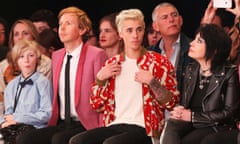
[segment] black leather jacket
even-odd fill
[[[202,103],[203,112],[192,112],[192,122],[194,127],[201,127],[212,126],[216,132],[221,128],[226,128],[235,127],[235,121],[238,115],[240,115],[239,109],[240,107],[240,87],[237,66],[229,64],[225,64],[219,71],[213,73],[208,88],[204,97]],[[190,109],[190,101],[193,94],[196,86],[198,86],[197,80],[199,73],[199,67],[200,67],[198,63],[195,62],[191,64],[186,68],[186,74],[184,78],[183,90],[180,104],[186,108]]]

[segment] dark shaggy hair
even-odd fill
[[[228,57],[230,53],[231,48],[231,44],[232,42],[228,34],[221,28],[213,24],[202,24],[199,28],[197,32],[198,33],[200,34],[200,38],[201,37],[205,40],[206,44],[206,52],[205,54],[206,60],[210,60],[211,58],[211,70],[213,73],[215,69],[216,70],[226,62]]]

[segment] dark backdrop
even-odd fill
[[[87,13],[93,22],[93,26],[95,30],[98,30],[98,22],[101,17],[107,14],[124,9],[129,8],[138,8],[142,10],[145,16],[146,24],[151,20],[151,14],[154,7],[159,3],[163,1],[163,0],[2,0],[0,4],[0,16],[4,17],[11,25],[14,21],[19,18],[26,18],[30,17],[31,13],[38,9],[42,8],[46,8],[51,10],[57,15],[60,10],[65,7],[74,5],[78,7],[87,12]],[[210,0],[165,0],[174,4],[178,9],[183,17],[184,21],[183,30],[188,36],[192,37],[194,36],[194,32],[199,25],[200,20],[209,1]]]

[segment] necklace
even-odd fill
[[[200,74],[203,74],[209,71],[210,69],[209,67],[208,69],[202,70],[200,68]]]
[[[204,85],[209,83],[210,81],[208,78],[210,77],[203,76],[200,72],[199,77],[199,88],[202,90],[204,87]]]

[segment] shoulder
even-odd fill
[[[41,62],[45,62],[43,63],[48,62],[46,63],[51,62],[51,59],[47,56],[43,54],[41,56]]]
[[[95,46],[89,45],[87,45],[87,50],[88,52],[101,53],[105,51],[101,48]]]
[[[170,63],[170,62],[167,57],[166,57],[161,54],[154,51],[149,51],[147,52],[146,52],[145,56],[146,56],[151,59],[152,59],[161,63]]]
[[[101,48],[95,46],[89,45],[87,45],[87,50],[86,54],[88,59],[91,58],[89,59],[93,59],[100,62],[101,63],[105,61],[106,59],[107,61],[107,56],[104,50]]]
[[[186,34],[182,33],[180,33],[180,38],[181,42],[183,42],[188,43],[192,41],[192,38],[188,37]]]
[[[186,70],[193,71],[191,70],[196,70],[196,68],[197,68],[199,64],[195,61],[193,61],[189,63],[188,64],[186,68]]]
[[[122,63],[120,62],[124,61],[124,55],[122,54],[118,54],[114,56],[110,58],[109,58],[105,61],[105,65],[107,65],[111,63]]]
[[[20,77],[20,75],[18,76],[13,79],[7,84],[6,89],[10,88],[12,90],[13,87],[17,85],[18,85]]]
[[[41,73],[40,72],[36,72],[35,77],[34,75],[33,81],[36,81],[37,84],[44,84],[51,83],[51,81],[45,76]]]
[[[3,59],[0,63],[0,71],[4,71],[7,67],[9,64],[7,60],[8,59]]]
[[[188,50],[190,46],[190,42],[193,40],[187,36],[183,33],[181,33],[180,36],[180,45],[181,49],[185,52],[188,51]]]
[[[65,53],[66,51],[66,49],[64,48],[60,48],[62,49],[57,50],[52,53],[52,57],[56,57]]]
[[[238,73],[238,66],[230,63],[226,63],[228,64],[225,64],[224,69],[225,69],[225,73],[235,72]]]
[[[6,58],[1,61],[0,62],[0,66],[8,65],[8,62]]]

